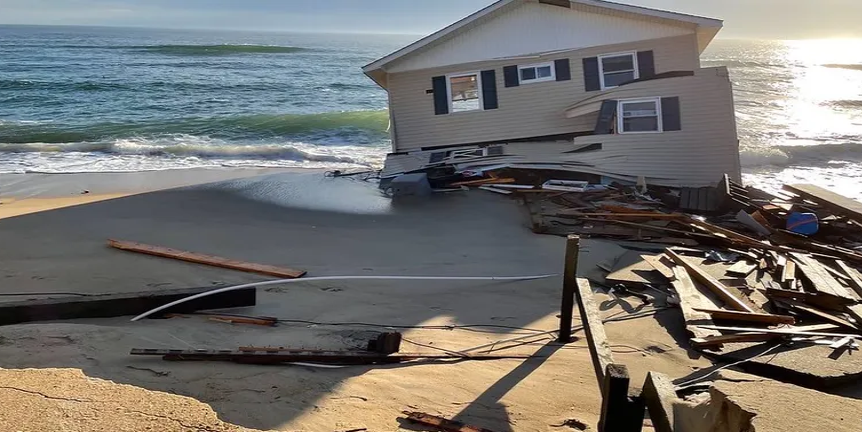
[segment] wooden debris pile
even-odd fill
[[[558,194],[538,199],[525,198],[534,230],[541,233],[636,241],[635,249],[619,257],[615,263],[600,265],[606,276],[597,283],[628,293],[665,291],[682,309],[692,346],[701,350],[719,351],[727,344],[791,341],[797,344],[827,345],[837,350],[855,349],[862,334],[862,204],[810,185],[787,185],[784,192],[774,194],[751,188],[743,188],[729,182],[725,199],[708,211],[697,213],[679,209],[680,203],[668,199],[674,192],[648,189],[642,192],[633,187],[611,186],[605,190]]]

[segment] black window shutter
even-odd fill
[[[654,59],[654,51],[639,51],[637,55],[639,74],[639,78],[649,78],[655,76],[656,73]]]
[[[585,89],[587,91],[597,91],[601,89],[599,70],[599,62],[598,57],[592,57],[588,58],[584,58],[583,62]]]
[[[518,66],[507,66],[503,68],[505,86],[506,88],[519,86]]]
[[[616,116],[618,103],[616,100],[606,100],[602,102],[594,134],[601,135],[611,134],[615,117]]]
[[[560,59],[555,61],[555,67],[556,81],[566,81],[571,80],[571,74],[570,61],[567,57],[567,59]]]
[[[663,122],[663,131],[677,131],[682,130],[681,125],[681,114],[679,97],[666,97],[661,99],[661,106]]]
[[[481,72],[481,77],[483,101],[483,108],[486,110],[498,109],[497,87],[495,70],[486,70]]]
[[[445,76],[432,77],[432,83],[435,111],[435,115],[444,115],[449,113],[449,101],[447,93],[447,81]]]

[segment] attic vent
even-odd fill
[[[569,0],[539,0],[539,3],[545,4],[562,7],[567,8],[571,8],[571,1]]]

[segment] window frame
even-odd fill
[[[617,134],[649,134],[664,133],[663,126],[662,99],[661,97],[651,97],[647,98],[642,98],[624,99],[618,100],[617,113]],[[655,103],[657,116],[657,130],[653,131],[624,131],[624,125],[623,108],[625,104],[636,103],[644,103],[647,102]]]
[[[556,81],[556,71],[555,62],[551,61],[552,62],[546,62],[533,64],[523,65],[518,65],[518,81],[520,85],[537,83],[541,82]],[[530,69],[535,67],[537,78],[529,80],[523,80],[522,78],[521,71],[525,69]],[[552,74],[548,77],[538,78],[537,68],[549,66]]]
[[[605,74],[603,62],[604,58],[621,57],[627,55],[631,56],[633,61],[633,73],[634,79],[640,79],[639,71],[638,56],[636,51],[630,51],[626,52],[621,52],[598,55],[600,86],[601,90],[605,90],[619,87],[617,86],[605,86]],[[610,73],[619,73],[620,71],[615,72],[607,72]]]
[[[475,71],[471,72],[463,72],[447,74],[446,79],[447,97],[449,110],[449,114],[459,114],[483,111],[485,110],[484,105],[484,97],[482,83],[481,71]],[[452,78],[468,77],[466,76],[476,76],[477,80],[477,90],[479,105],[478,109],[459,111],[454,111],[454,103],[452,91]]]

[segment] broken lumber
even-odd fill
[[[657,372],[648,372],[643,388],[643,396],[654,428],[656,432],[674,432],[674,403],[678,398],[674,384],[668,376]]]
[[[785,299],[792,299],[822,308],[835,311],[843,311],[847,305],[854,304],[855,302],[847,298],[821,293],[816,294],[805,292],[780,289],[769,287],[766,291],[768,296]]]
[[[213,290],[213,287],[148,291],[129,293],[98,295],[83,297],[31,300],[16,302],[0,303],[0,325],[10,325],[31,322],[91,318],[105,318],[138,315],[171,302]],[[256,302],[256,288],[240,290],[216,294],[191,301],[163,311],[163,314],[189,313],[204,310],[254,306]]]
[[[848,283],[853,291],[862,298],[862,277],[857,270],[848,266],[847,264],[840,260],[837,260],[836,263],[841,270],[848,275],[849,279]]]
[[[469,425],[463,423],[424,413],[404,411],[403,413],[409,421],[433,427],[445,432],[494,432],[492,430]]]
[[[791,327],[775,329],[770,329],[743,327],[736,327],[709,325],[703,325],[702,327],[715,330],[724,331],[750,333],[758,333],[783,335],[806,336],[833,337],[851,337],[855,339],[862,339],[862,335],[856,334],[845,334],[798,330]]]
[[[699,324],[713,324],[709,315],[698,311],[699,308],[714,304],[699,291],[687,272],[682,266],[674,266],[672,270],[674,274],[674,279],[671,283],[679,298],[681,308],[687,331],[697,338],[702,338],[719,335],[720,333],[716,331],[710,331],[696,326]]]
[[[745,277],[747,276],[757,268],[758,268],[758,264],[751,263],[746,260],[742,260],[727,269],[726,273],[730,275]]]
[[[538,358],[534,355],[499,355],[469,354],[460,355],[448,354],[400,353],[386,355],[376,352],[360,351],[334,351],[291,349],[263,349],[259,351],[241,350],[181,350],[139,349],[130,350],[130,355],[139,356],[159,356],[168,361],[227,361],[246,364],[269,365],[298,362],[346,365],[389,364],[420,360],[489,360]]]
[[[572,331],[572,317],[574,306],[576,293],[578,289],[577,270],[579,257],[580,243],[580,238],[575,235],[569,235],[567,239],[565,255],[563,289],[561,303],[560,325],[558,337],[558,342],[563,343],[570,343]]]
[[[823,293],[848,299],[855,302],[858,299],[852,294],[826,270],[825,266],[808,255],[799,253],[791,253],[804,277],[809,281],[813,290],[818,293]]]
[[[725,344],[747,342],[763,342],[782,337],[783,336],[775,334],[753,333],[738,333],[736,334],[715,336],[711,336],[704,338],[699,338],[691,339],[690,342],[693,347],[700,349],[720,346]]]
[[[697,266],[692,264],[669,248],[666,253],[671,259],[688,270],[693,278],[703,284],[717,295],[729,306],[734,309],[745,312],[753,313],[757,312],[753,308],[735,296],[719,281]]]
[[[674,278],[674,274],[672,268],[674,266],[673,262],[664,255],[655,255],[643,254],[641,257],[648,263],[657,271],[663,275],[666,279],[670,280]]]
[[[147,245],[141,243],[108,239],[108,246],[122,250],[184,261],[193,263],[206,265],[284,278],[299,278],[307,273],[304,271],[284,268],[268,265],[250,263],[231,259],[185,251],[158,246]]]
[[[697,311],[709,314],[714,319],[728,320],[748,322],[754,322],[770,324],[795,324],[796,322],[795,318],[791,316],[768,314],[753,313],[712,309],[696,308]]]
[[[603,323],[593,297],[593,292],[589,280],[582,278],[577,278],[577,284],[576,297],[579,309],[581,319],[587,339],[587,341],[599,386],[602,387],[605,381],[605,372],[609,366],[614,363],[612,351],[608,342]]]
[[[794,301],[788,301],[792,308],[809,314],[829,323],[837,325],[844,328],[856,331],[860,330],[858,326],[838,316],[822,311],[816,309],[807,305]]]
[[[862,220],[862,203],[843,196],[820,187],[808,184],[795,184],[793,185],[784,185],[783,189],[795,194],[809,201],[815,202],[824,207],[837,214],[848,216],[856,220]]]

